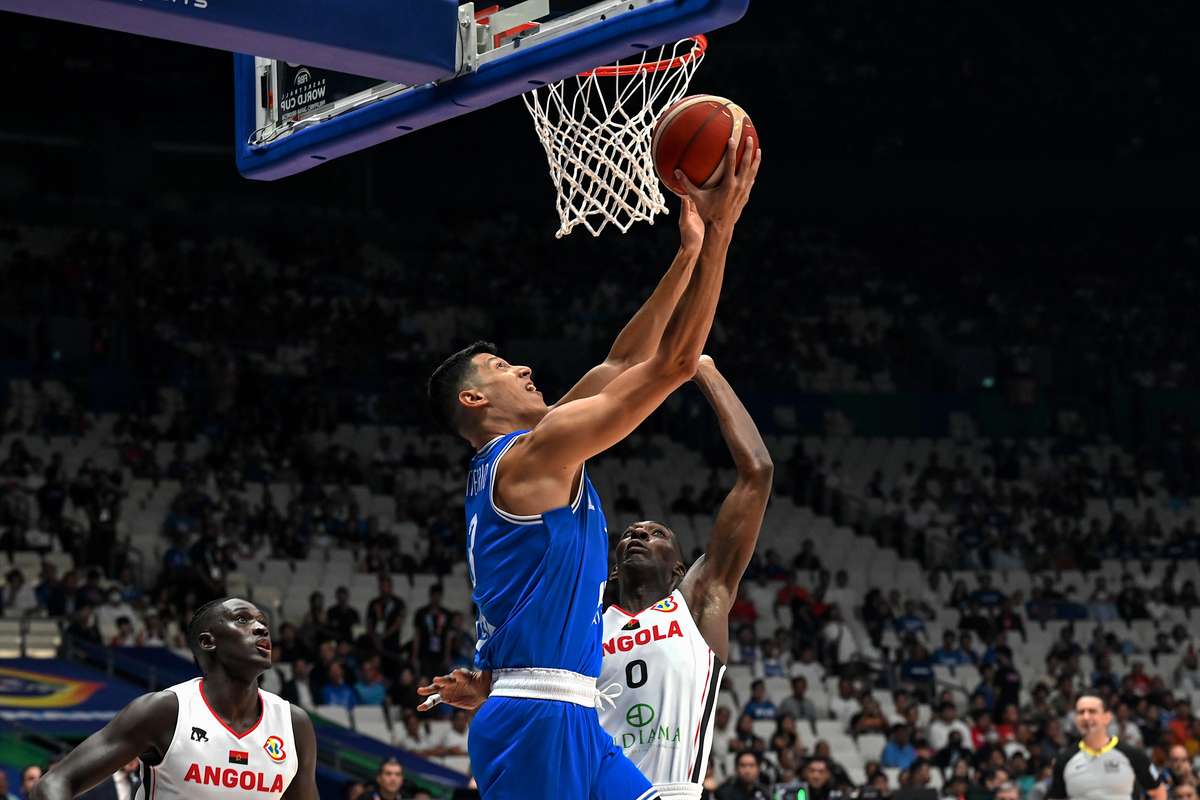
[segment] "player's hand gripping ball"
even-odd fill
[[[730,139],[735,137],[738,142],[737,156],[732,163],[741,164],[748,139],[753,138],[756,149],[761,145],[753,123],[742,108],[727,99],[710,95],[694,95],[683,98],[665,110],[656,123],[652,138],[653,160],[660,179],[674,194],[685,195],[685,188],[673,174],[679,169],[697,188],[710,189],[719,185],[727,171],[733,168],[725,159]]]

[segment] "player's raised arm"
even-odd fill
[[[689,194],[706,226],[705,236],[696,267],[651,358],[626,370],[595,396],[560,405],[549,412],[507,459],[520,461],[534,482],[540,477],[572,475],[583,461],[609,448],[626,437],[665,400],[668,395],[692,376],[710,331],[720,293],[728,249],[734,227],[747,202],[761,162],[761,154],[751,140],[734,175],[712,190],[698,190],[684,178]],[[730,139],[727,155],[731,162],[736,156],[736,140]]]
[[[773,465],[770,455],[753,419],[711,359],[704,356],[693,379],[717,414],[722,435],[734,461],[737,473],[736,483],[721,505],[704,555],[693,565],[679,585],[692,610],[700,617],[702,633],[723,661],[728,647],[728,614],[743,574],[756,548],[773,480]],[[703,624],[712,619],[713,625]]]
[[[149,750],[162,750],[173,734],[178,713],[178,697],[172,692],[165,691],[140,696],[120,712],[102,729],[86,739],[43,776],[30,793],[30,800],[72,800],[112,775],[123,766]]]
[[[704,236],[704,223],[697,213],[694,202],[685,196],[681,201],[680,220],[681,245],[672,263],[651,295],[620,332],[605,360],[591,370],[554,405],[559,405],[596,394],[620,374],[634,365],[650,358],[657,349],[664,330],[680,297],[688,284],[698,257]]]

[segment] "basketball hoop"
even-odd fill
[[[650,154],[653,125],[662,111],[683,97],[708,47],[706,36],[698,35],[660,48],[653,59],[650,51],[643,52],[640,61],[597,68],[525,93],[524,100],[534,122],[535,130],[546,151],[551,177],[557,192],[556,208],[561,222],[555,238],[562,238],[582,223],[595,237],[610,223],[626,233],[636,221],[653,221],[654,215],[669,212]]]

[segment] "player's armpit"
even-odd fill
[[[299,761],[297,772],[283,796],[287,800],[319,800],[315,771],[317,758],[317,746],[314,727],[307,713],[299,707],[291,705],[291,713],[293,730]]]
[[[178,697],[172,692],[165,691],[140,696],[122,710],[102,729],[89,737],[43,776],[30,795],[31,800],[69,800],[90,789],[148,750],[155,749],[162,750],[173,734],[178,713]]]

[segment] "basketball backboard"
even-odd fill
[[[235,56],[236,163],[244,176],[271,181],[517,95],[585,70],[637,55],[647,50],[732,23],[744,14],[750,0],[545,0],[460,2],[455,0],[41,0],[0,0],[0,9],[250,54]]]
[[[13,0],[0,0],[0,10],[15,12],[237,52],[248,52],[347,72],[415,83],[443,78],[455,70],[458,0],[252,0]]]
[[[490,4],[462,3],[457,6],[454,64],[450,74],[433,81],[409,84],[346,74],[299,61],[243,55],[235,56],[236,154],[238,168],[247,178],[274,180],[526,92],[578,72],[635,55],[649,49],[734,22],[744,14],[750,0],[530,0],[505,7]]]

